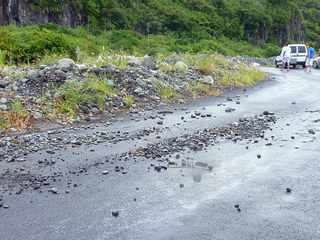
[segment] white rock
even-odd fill
[[[145,57],[144,55],[143,63],[142,61],[143,66],[152,68],[153,66],[154,68],[155,62],[155,61],[153,57],[148,55],[146,55]]]
[[[66,58],[59,60],[57,64],[57,68],[64,70],[68,70],[72,69],[75,65],[75,62],[71,59]]]
[[[209,76],[204,76],[204,77],[200,79],[200,81],[207,84],[212,85],[214,84],[214,80],[212,76],[208,75]]]
[[[14,91],[18,91],[18,87],[16,83],[14,83],[11,87],[12,90]]]
[[[0,103],[3,104],[7,104],[8,100],[8,99],[3,97],[1,98],[0,99]]]
[[[8,109],[7,105],[3,104],[0,104],[0,110],[5,111],[9,110]]]
[[[183,73],[187,73],[188,69],[188,67],[184,62],[180,61],[178,61],[175,65],[175,70],[178,72]]]
[[[88,70],[88,67],[84,64],[77,64],[76,66],[79,70],[79,71],[83,72]]]
[[[38,112],[34,112],[33,115],[34,118],[37,119],[41,119],[43,117],[42,113]]]

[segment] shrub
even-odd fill
[[[10,24],[10,26],[0,26],[0,63],[13,64],[30,63],[39,62],[42,58],[42,63],[51,63],[58,57],[68,57],[78,61],[84,62],[88,61],[97,64],[96,60],[99,55],[105,58],[109,54],[114,55],[115,53],[126,54],[143,55],[147,54],[156,56],[161,55],[168,55],[173,52],[182,53],[219,53],[232,56],[237,55],[244,55],[260,57],[274,55],[278,54],[279,49],[276,45],[270,44],[255,46],[247,42],[231,40],[222,36],[215,38],[203,34],[195,39],[186,34],[163,33],[151,34],[146,36],[130,30],[116,30],[101,32],[94,34],[83,28],[78,28],[72,29],[50,25],[19,27]]]
[[[107,42],[110,48],[114,50],[121,51],[125,51],[133,54],[138,47],[142,38],[142,36],[135,32],[131,31],[112,31],[106,34],[108,42]]]
[[[9,63],[29,63],[34,62],[46,54],[51,53],[65,53],[72,57],[75,51],[75,47],[62,35],[61,35],[56,32],[37,26],[33,26],[20,28],[15,26],[9,26],[0,28],[0,49],[6,53],[5,57],[5,61]]]

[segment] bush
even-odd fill
[[[133,54],[138,47],[142,38],[142,36],[135,32],[131,31],[112,31],[106,34],[107,38],[107,42],[106,42],[111,49],[118,51],[126,51]]]
[[[9,63],[28,63],[35,62],[46,54],[51,53],[67,53],[71,57],[73,57],[75,52],[75,48],[64,36],[52,31],[48,29],[37,26],[33,26],[29,27],[19,28],[15,26],[10,26],[6,27],[2,27],[0,30],[0,50],[5,51],[5,61]]]
[[[92,34],[83,28],[75,28],[75,29],[59,27],[54,25],[19,27],[11,25],[0,27],[0,64],[4,63],[9,64],[32,63],[36,62],[51,63],[57,58],[64,57],[68,57],[78,61],[83,62],[96,60],[100,55],[107,59],[107,55],[114,55],[115,53],[141,55],[147,54],[156,56],[161,55],[168,55],[173,52],[182,53],[211,53],[215,52],[230,56],[239,55],[243,55],[259,57],[269,56],[278,54],[279,49],[276,45],[270,44],[259,46],[255,46],[243,41],[234,41],[224,37],[214,38],[202,34],[200,39],[199,35],[196,41],[187,34],[180,34],[152,35],[145,36],[133,31],[125,30],[102,32],[96,35]]]

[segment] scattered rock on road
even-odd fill
[[[117,218],[118,216],[119,218],[120,212],[119,211],[112,211],[112,216]]]
[[[313,129],[309,129],[308,132],[310,134],[315,135],[316,134],[314,130]]]
[[[239,212],[241,212],[241,210],[239,204],[235,204],[237,205],[234,205],[235,209]]]
[[[47,191],[53,194],[58,194],[58,192],[57,188],[56,189],[55,187],[50,189]]]

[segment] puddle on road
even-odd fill
[[[197,183],[200,183],[202,180],[202,174],[198,172],[199,173],[193,173],[193,181]]]

